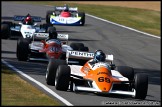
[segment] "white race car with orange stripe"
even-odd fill
[[[145,99],[147,94],[148,84],[148,79],[147,75],[141,73],[139,74],[134,74],[134,71],[132,67],[124,66],[119,66],[115,67],[113,63],[113,55],[106,55],[106,61],[104,62],[100,62],[93,64],[90,63],[94,55],[95,54],[90,52],[74,51],[67,51],[66,57],[66,61],[60,60],[51,59],[49,62],[47,69],[46,76],[46,81],[48,85],[54,85],[57,90],[68,91],[66,90],[77,91],[85,91],[98,93],[111,94],[117,94],[128,95],[138,99]],[[84,61],[85,60],[89,60],[84,63],[86,64],[80,65],[76,64],[77,60],[79,63]],[[71,60],[74,59],[76,60]]]

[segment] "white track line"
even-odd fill
[[[157,36],[147,33],[134,29],[126,26],[115,23],[101,18],[88,14],[85,15],[92,17],[96,19],[102,20],[102,21],[116,25],[130,30],[135,31],[139,33],[140,33],[153,37],[162,39],[160,38],[162,37]]]
[[[88,14],[86,14],[87,16],[92,17],[99,20],[109,23],[122,27],[133,31],[147,35],[153,37],[162,39],[161,38],[161,37],[154,35],[144,32],[131,28],[126,26],[115,23],[101,18]],[[49,5],[45,5],[45,6],[52,7],[54,6]]]
[[[28,75],[24,73],[10,64],[4,60],[3,59],[0,61],[15,71],[21,75],[25,77],[31,81],[35,83],[45,90],[52,95],[61,101],[65,104],[69,106],[74,106],[72,104],[65,99],[60,96],[56,93],[47,87],[45,85],[34,79]]]

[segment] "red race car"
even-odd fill
[[[17,45],[17,53],[16,51],[17,58],[19,61],[36,60],[48,61],[49,59],[50,58],[61,59],[65,60],[66,58],[66,54],[67,50],[74,50],[89,51],[88,47],[85,47],[83,43],[70,43],[72,44],[68,45],[68,34],[58,34],[58,39],[50,39],[46,41],[45,39],[49,36],[49,33],[34,33],[33,39],[21,38],[18,40]]]

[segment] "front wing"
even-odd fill
[[[51,25],[52,24],[59,25],[81,25],[82,24],[81,17],[72,17],[64,18],[66,17],[55,16],[51,15],[50,20]]]

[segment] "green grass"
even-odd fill
[[[15,73],[7,68],[5,65],[1,64],[1,105],[4,106],[58,106],[60,105],[57,101],[50,97],[45,94],[27,82],[22,79]]]
[[[26,3],[34,5],[43,5],[60,6],[64,6],[62,5],[67,4],[70,6],[74,6],[78,7],[79,10],[92,15],[108,20],[116,23],[124,25],[128,27],[129,27],[142,31],[159,36],[160,36],[161,33],[160,28],[161,21],[160,18],[160,12],[158,11],[147,10],[145,9],[131,8],[115,6],[104,6],[96,5],[88,4],[90,5],[85,4],[69,3],[62,1],[53,1],[55,2],[50,1],[46,2],[42,1],[38,2],[32,2],[32,4],[30,0],[30,2],[18,2],[21,3]]]

